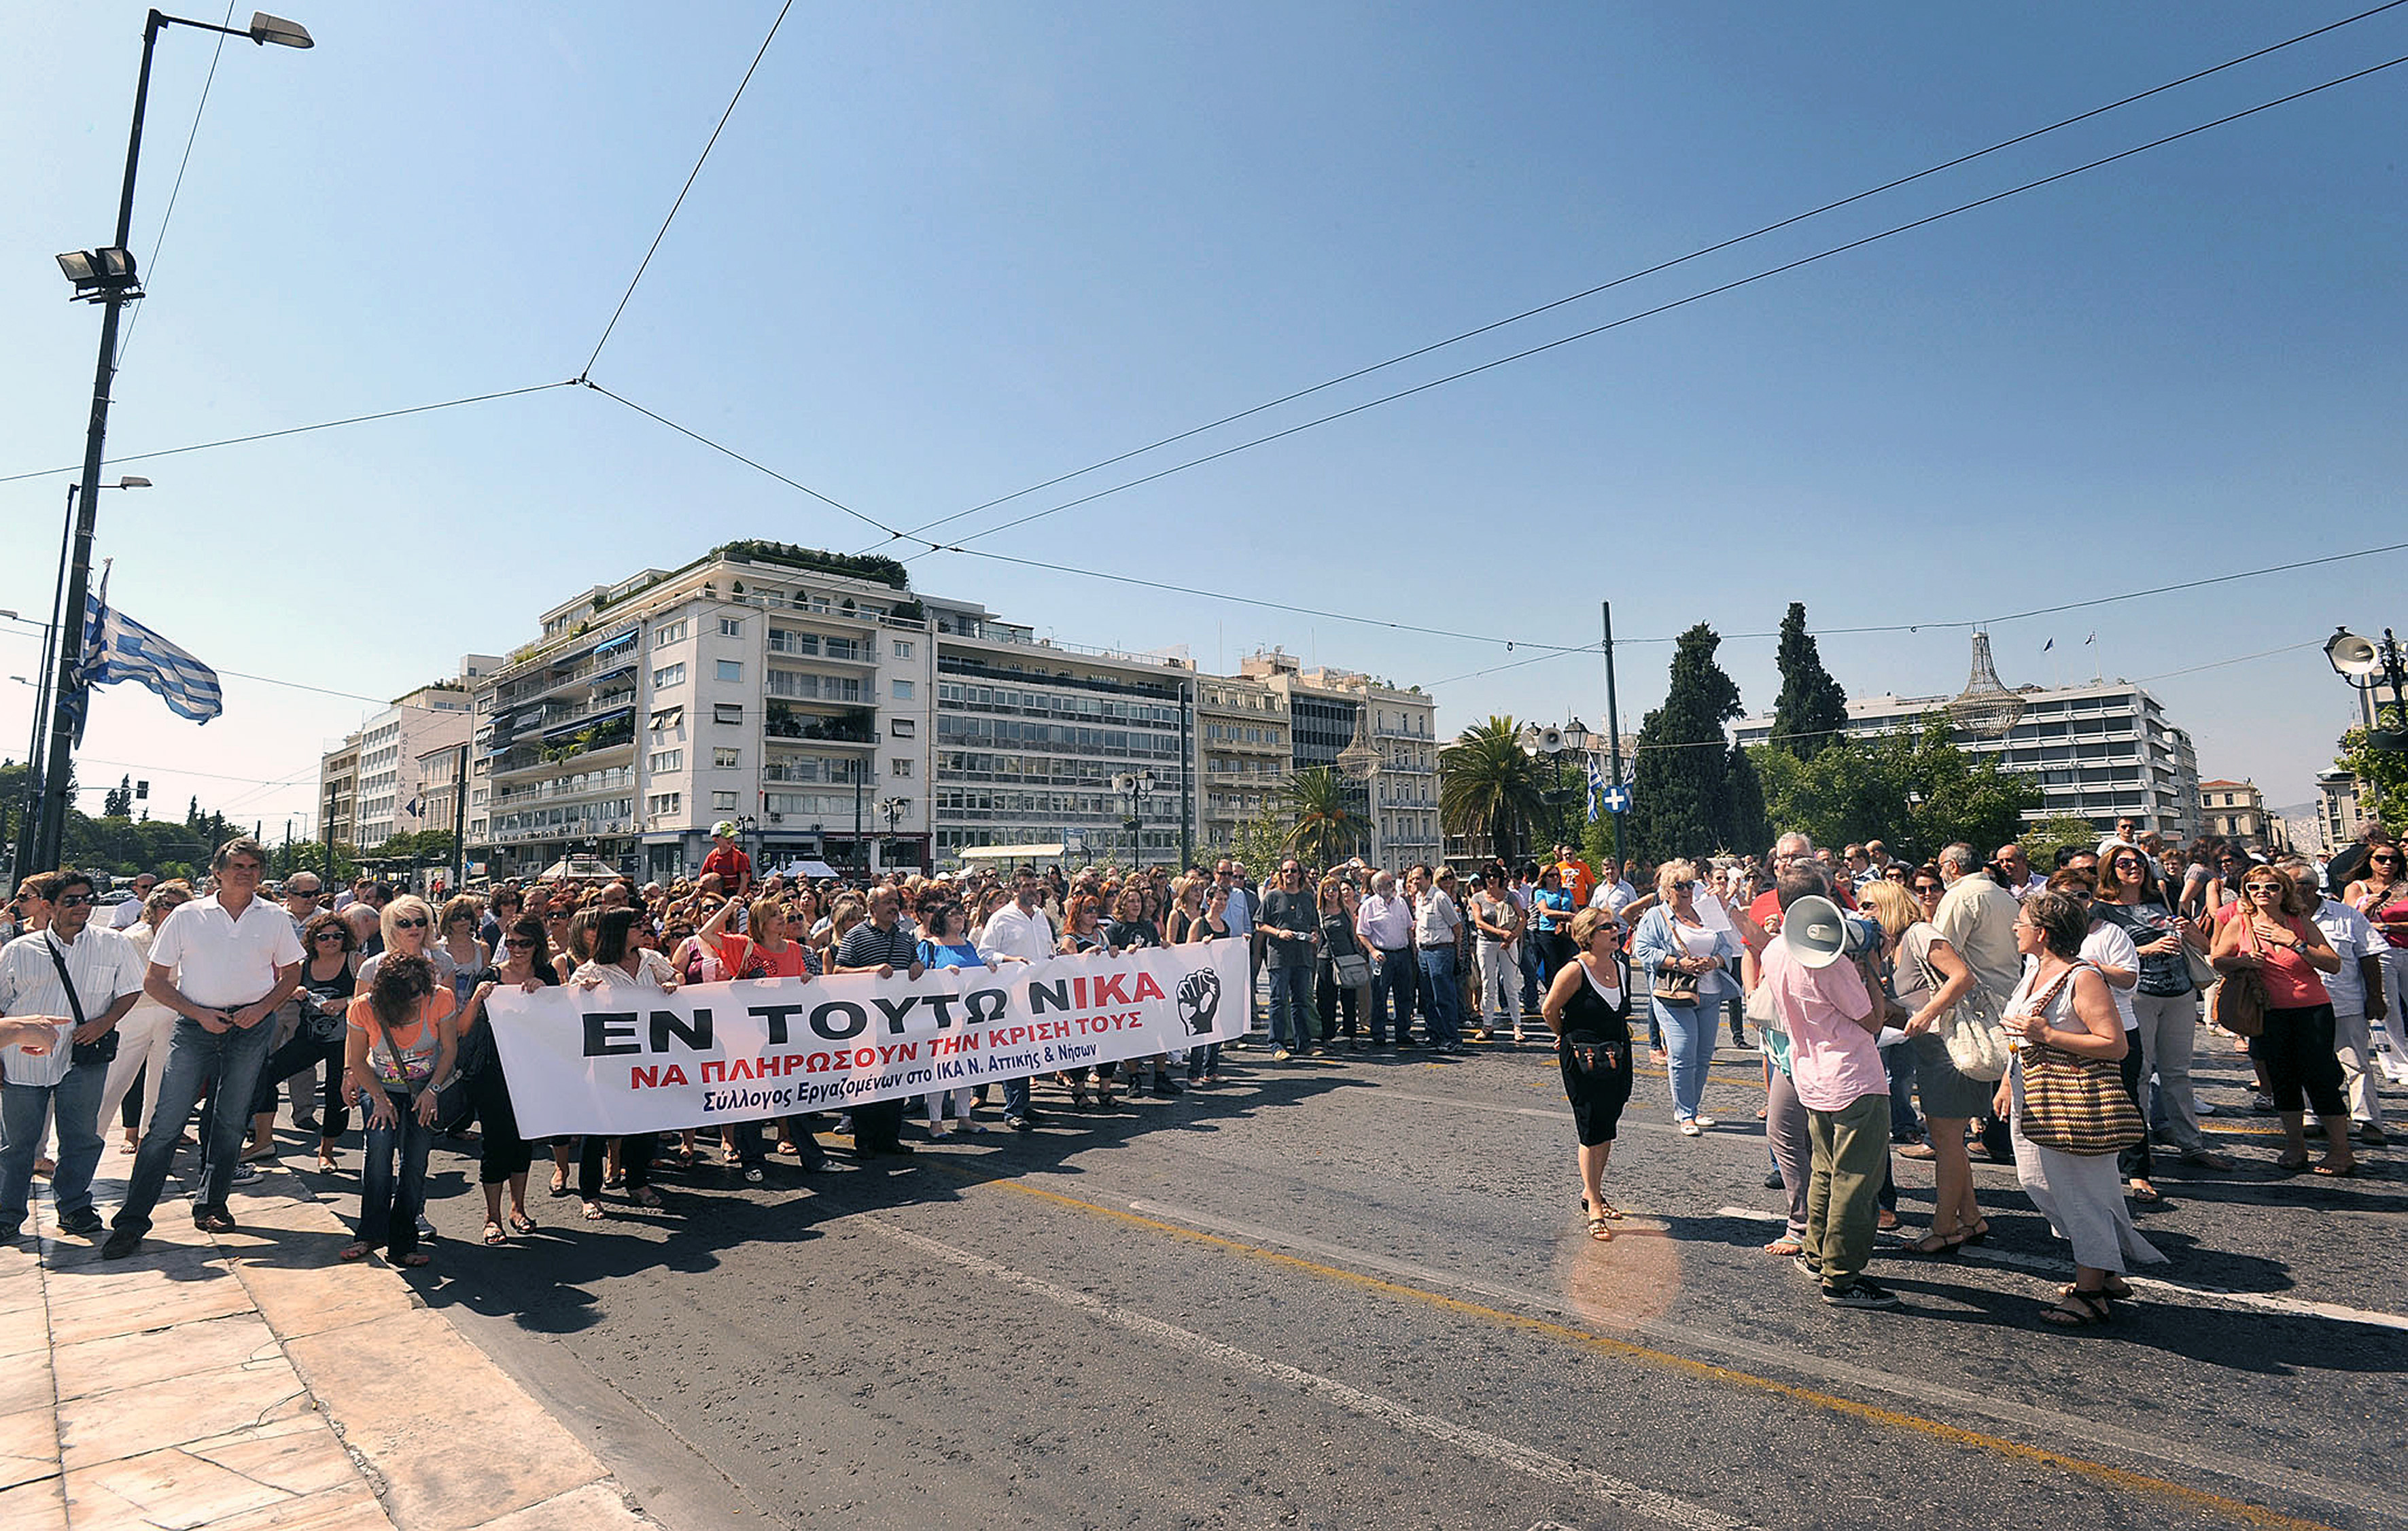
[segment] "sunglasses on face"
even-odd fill
[[[2280,887],[2270,884],[2257,884],[2248,886],[2246,891],[2253,894],[2272,894],[2280,895],[2283,891]]]
[[[330,941],[339,943],[345,939],[342,934],[334,932],[321,932],[314,939],[318,942],[322,943]]]
[[[1938,896],[1943,890],[1937,884],[1915,884],[1913,891],[1919,896]]]
[[[2370,855],[2370,863],[2384,865],[2399,865],[2401,858],[2396,855],[2386,854]]]
[[[2141,866],[2144,865],[2141,857],[2133,855],[2119,855],[2114,859],[2113,865],[2119,867],[2124,866]]]
[[[54,902],[56,907],[64,909],[88,907],[94,902],[93,895],[88,893],[62,894]]]
[[[393,921],[395,930],[423,929],[428,927],[429,923],[425,918],[407,917]]]

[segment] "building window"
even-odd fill
[[[651,678],[652,687],[656,690],[670,688],[682,685],[685,680],[685,666],[682,662],[654,669]]]
[[[681,793],[653,794],[647,798],[647,812],[655,816],[676,816],[681,811]]]
[[[681,706],[657,709],[652,714],[650,726],[654,732],[676,728],[681,724],[683,709]]]
[[[741,619],[728,618],[721,618],[718,622],[719,632],[722,637],[734,638],[742,637],[743,622]]]
[[[684,640],[688,635],[688,622],[681,619],[673,622],[662,624],[653,630],[652,640],[655,647],[677,643]]]
[[[914,644],[912,640],[896,639],[893,641],[893,656],[897,659],[910,659],[914,657]]]
[[[720,769],[731,769],[739,767],[739,751],[733,749],[720,748],[713,751],[713,767]]]
[[[738,661],[722,659],[715,663],[715,678],[719,682],[727,683],[740,682],[742,679],[742,664]]]
[[[897,679],[891,682],[893,698],[896,700],[914,700],[914,681]]]
[[[678,771],[682,768],[682,750],[666,750],[652,752],[650,757],[650,769],[655,774]]]
[[[712,795],[713,811],[733,811],[738,808],[738,794],[734,791],[713,791]]]
[[[744,721],[741,704],[731,703],[718,703],[713,705],[713,723],[719,724],[741,724]]]
[[[889,776],[897,779],[910,779],[913,776],[914,761],[908,757],[895,757],[890,760]]]
[[[890,721],[890,734],[894,738],[916,737],[916,720],[905,718],[897,718]]]

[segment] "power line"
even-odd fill
[[[978,541],[1134,488],[1524,360],[1927,226],[2053,184],[2407,63],[2407,54],[2066,169],[1648,308],[1528,348],[1210,452],[996,525],[947,545],[955,551],[968,542]],[[908,564],[926,555],[914,553]]]
[[[105,458],[107,465],[122,465],[220,449],[447,409],[572,386],[578,379],[562,380],[478,394],[437,402],[126,455]],[[79,463],[49,468],[0,476],[1,484],[81,470]]]
[[[791,8],[793,0],[785,0],[755,55],[662,223],[580,375],[580,381],[587,377],[610,336],[713,148]]]
[[[640,405],[587,378],[580,378],[578,383],[671,430],[881,531],[888,533],[890,540],[902,536],[873,518],[679,422]]]
[[[215,38],[215,45],[177,172],[145,273],[146,283],[155,285],[158,257],[174,213],[208,100],[234,13],[236,0],[229,0],[225,14]],[[122,369],[144,305],[137,302],[127,319],[113,365]]]
[[[1491,332],[1554,310],[1913,183],[2258,59],[2407,4],[2408,0],[2387,0],[2385,4],[2080,113],[1688,252],[1290,393],[909,529],[905,536],[912,537],[1040,491]]]

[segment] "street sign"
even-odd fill
[[[1617,815],[1627,813],[1632,806],[1632,795],[1630,788],[1627,785],[1618,784],[1602,789],[1598,795],[1599,806],[1607,812]]]

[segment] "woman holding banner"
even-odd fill
[[[592,918],[592,957],[576,968],[569,981],[580,989],[654,990],[667,994],[679,988],[678,975],[660,952],[637,945],[633,931],[638,917],[632,908],[608,909]],[[651,1166],[657,1149],[657,1134],[644,1133],[619,1138],[620,1162],[630,1200],[641,1208],[659,1209],[664,1200],[651,1183]],[[578,1189],[586,1221],[600,1221],[606,1214],[600,1201],[608,1138],[588,1136],[580,1156]],[[592,911],[580,911],[580,922],[592,915]]]
[[[810,927],[792,916],[774,894],[754,899],[748,908],[747,935],[737,935],[726,928],[737,905],[733,899],[721,904],[695,933],[696,944],[711,953],[729,980],[808,979],[824,971],[821,954],[803,944],[799,937]],[[738,1169],[745,1184],[761,1184],[765,1181],[767,1154],[761,1138],[762,1122],[722,1124],[723,1164]],[[810,1153],[800,1146],[810,1135],[801,1118],[790,1118],[780,1122],[781,1140],[802,1152],[810,1168]]]
[[[920,962],[928,969],[987,969],[991,967],[969,937],[963,907],[956,903],[939,902],[927,905],[921,910],[924,934],[917,948]],[[954,1119],[967,1132],[982,1133],[988,1129],[973,1116],[975,1094],[972,1086],[933,1090],[924,1096],[927,1127],[932,1136],[944,1136],[953,1129],[944,1117],[944,1108],[950,1099]]]
[[[521,1136],[485,1001],[499,988],[533,993],[560,980],[540,955],[545,944],[541,921],[524,917],[505,927],[498,941],[502,963],[471,993],[460,1032],[458,1075],[465,1081],[480,1130],[480,1180],[488,1206],[482,1242],[491,1247],[505,1243],[508,1230],[526,1235],[537,1227],[524,1202],[533,1148]],[[511,1204],[506,1224],[500,1201],[507,1183]]]

